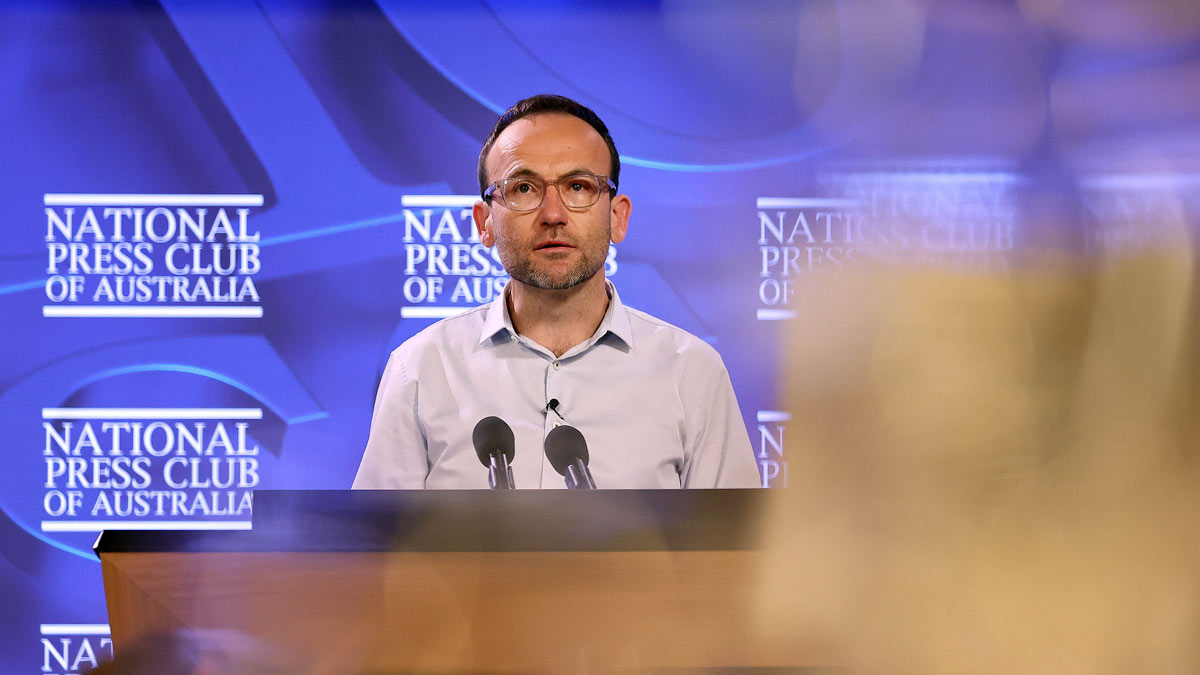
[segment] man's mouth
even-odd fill
[[[573,248],[572,246],[564,242],[556,240],[550,240],[537,246],[535,250],[563,250]]]

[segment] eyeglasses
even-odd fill
[[[510,210],[520,212],[537,209],[543,202],[547,189],[547,181],[539,177],[530,175],[511,178],[498,181],[489,186],[482,194],[483,200],[489,200],[494,197]],[[615,193],[617,185],[608,177],[589,173],[575,173],[563,177],[550,184],[555,186],[564,205],[571,209],[586,209],[595,204],[606,189],[611,193]]]

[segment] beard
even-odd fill
[[[576,250],[580,253],[577,261],[564,271],[554,272],[543,265],[536,264],[529,253],[518,253],[519,245],[507,239],[497,239],[497,247],[501,263],[510,276],[515,280],[532,287],[548,290],[565,290],[586,282],[593,277],[602,269],[607,258],[610,231],[606,227],[602,237],[596,237],[592,240],[578,242]]]

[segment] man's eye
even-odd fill
[[[574,177],[566,180],[566,190],[577,193],[588,193],[593,192],[597,189],[595,183],[587,177]]]
[[[538,186],[530,181],[515,181],[517,182],[510,183],[507,189],[507,194],[520,195],[525,195],[538,192]]]

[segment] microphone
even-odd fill
[[[515,455],[515,446],[514,435],[509,425],[499,418],[494,416],[482,418],[474,427],[472,441],[478,457],[483,465],[489,468],[489,485],[491,489],[516,489],[511,468],[511,463]]]
[[[567,489],[597,489],[588,467],[589,456],[586,442],[577,428],[567,425],[562,425],[553,429],[547,434],[544,444],[546,456],[556,471],[565,477]]]
[[[560,403],[557,398],[551,398],[545,407],[542,412],[545,415],[552,411],[561,419],[565,421],[565,418],[558,409]]]

